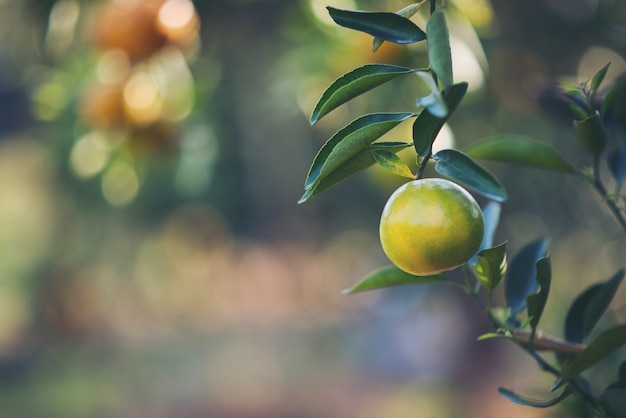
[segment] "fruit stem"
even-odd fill
[[[417,172],[415,176],[415,180],[423,178],[423,174],[427,164],[430,159],[432,155],[432,151],[429,151],[424,157],[419,164]]]

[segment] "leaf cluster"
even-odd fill
[[[526,136],[502,134],[482,139],[464,151],[450,148],[433,153],[433,144],[440,130],[458,108],[467,91],[467,83],[454,81],[448,28],[443,7],[435,7],[435,0],[425,0],[410,5],[396,13],[355,11],[327,7],[331,17],[338,25],[371,35],[374,52],[384,42],[407,44],[425,41],[428,47],[429,69],[414,69],[385,64],[368,64],[352,70],[335,80],[323,93],[309,118],[312,125],[334,110],[358,96],[401,77],[417,76],[428,86],[430,94],[417,98],[415,108],[400,113],[376,113],[360,116],[332,135],[315,156],[305,181],[305,192],[299,203],[304,202],[360,171],[377,164],[393,174],[412,179],[420,179],[428,162],[433,160],[436,171],[485,197],[487,201],[483,208],[485,231],[479,251],[461,269],[464,280],[460,281],[443,274],[428,276],[411,275],[394,266],[381,267],[342,293],[349,294],[401,285],[450,284],[461,287],[482,306],[495,329],[477,339],[502,338],[509,339],[530,355],[542,370],[553,375],[555,380],[550,392],[559,392],[548,400],[532,399],[505,388],[499,388],[500,394],[515,403],[541,408],[553,406],[574,394],[581,397],[593,412],[601,416],[626,417],[626,362],[622,363],[617,380],[596,397],[581,374],[626,344],[626,323],[595,332],[597,326],[613,299],[626,273],[622,268],[606,281],[592,285],[575,298],[568,309],[561,339],[545,335],[538,328],[548,300],[553,279],[548,237],[541,237],[523,246],[509,261],[507,257],[507,242],[493,243],[500,217],[501,206],[507,199],[507,192],[497,178],[476,160],[483,159],[547,170],[588,180],[600,194],[626,232],[626,223],[621,186],[626,175],[626,138],[611,139],[613,129],[626,107],[626,82],[616,84],[600,99],[600,88],[610,66],[603,67],[589,80],[579,85],[563,84],[562,89],[578,119],[573,122],[573,132],[583,148],[593,160],[593,168],[577,169],[551,146]],[[412,137],[395,142],[384,142],[379,139],[406,120],[412,120]],[[605,156],[607,166],[617,185],[615,193],[608,193],[600,176],[600,158]],[[430,16],[424,31],[409,19],[426,3],[430,4]],[[414,150],[418,168],[414,173],[396,153],[408,147]],[[492,293],[503,286],[505,307],[492,307]],[[551,364],[539,353],[544,350],[555,353],[559,364]]]

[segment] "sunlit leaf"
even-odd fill
[[[385,169],[390,172],[397,175],[408,178],[413,179],[415,178],[414,174],[412,173],[410,169],[404,161],[394,153],[386,150],[379,149],[370,151],[377,163]]]
[[[612,300],[625,274],[624,270],[620,270],[605,282],[593,285],[578,296],[574,301],[568,311],[565,322],[565,339],[571,342],[578,343],[584,342],[608,307]]]
[[[326,190],[349,177],[377,163],[371,152],[374,150],[384,150],[390,152],[396,153],[403,149],[412,146],[412,143],[396,142],[377,142],[367,147],[353,156],[340,166],[325,177],[314,186],[307,190],[298,203],[303,203],[312,197]]]
[[[395,266],[391,265],[379,269],[373,272],[361,280],[354,286],[341,292],[344,294],[350,294],[370,290],[400,285],[415,284],[438,283],[453,283],[444,276],[440,274],[428,276],[418,276],[412,275],[401,270]]]
[[[339,106],[360,95],[380,85],[414,71],[410,68],[381,64],[368,64],[353,70],[343,75],[336,80],[325,90],[312,113],[310,120],[310,124],[315,124],[318,120]]]
[[[446,117],[441,118],[436,116],[429,112],[421,112],[413,124],[413,138],[416,151],[418,155],[422,156],[430,155],[433,142],[444,124],[450,116],[456,109],[467,91],[468,84],[464,82],[453,85],[444,92],[444,98],[448,112]]]
[[[490,332],[491,333],[487,333],[480,335],[481,336],[477,337],[477,341],[481,341],[498,338],[510,338],[506,335],[498,333]]]
[[[410,113],[378,113],[363,116],[355,120],[332,136],[322,147],[315,158],[305,181],[305,190],[314,186],[325,177],[339,167],[353,156],[362,150],[403,121],[414,115]]]
[[[521,313],[526,307],[526,297],[536,292],[538,287],[536,279],[537,271],[536,262],[547,255],[549,239],[545,237],[541,238],[528,244],[521,249],[511,261],[505,279],[505,296],[507,304],[513,314]]]
[[[545,401],[537,400],[530,398],[524,396],[505,388],[501,387],[497,390],[500,394],[510,401],[517,404],[525,406],[529,406],[539,408],[544,408],[551,407],[559,403],[565,399],[571,394],[571,390],[566,388],[563,392],[556,397]]]
[[[433,158],[436,162],[435,167],[436,171],[489,198],[500,202],[505,201],[508,197],[506,191],[493,174],[466,154],[454,149],[445,149],[436,153]]]
[[[431,16],[427,24],[427,39],[429,60],[433,71],[446,89],[450,87],[453,82],[453,77],[452,62],[449,35],[444,13],[443,8],[438,8]]]
[[[506,273],[507,264],[506,257],[506,242],[494,247],[480,251],[477,256],[477,260],[472,269],[476,277],[484,287],[490,290],[495,289]]]
[[[549,257],[545,257],[538,260],[536,264],[536,281],[539,287],[539,291],[536,293],[528,295],[526,299],[527,303],[527,309],[528,317],[532,318],[529,324],[532,330],[532,338],[533,338],[548,299],[551,281],[551,269]]]
[[[585,150],[593,155],[597,155],[603,151],[606,145],[607,139],[603,124],[599,113],[596,110],[596,113],[580,121],[574,121],[573,127],[577,138]]]
[[[526,137],[506,134],[508,135],[502,135],[494,136],[472,145],[466,152],[471,156],[476,158],[493,160],[502,162],[513,163],[536,168],[540,168],[569,173],[576,173],[575,169],[553,148],[545,143],[538,142]]]
[[[407,44],[421,41],[426,38],[426,34],[416,25],[410,20],[395,13],[387,12],[375,12],[343,10],[328,6],[327,8],[332,19],[339,25],[351,29],[367,33],[377,38],[399,44]]]
[[[612,353],[626,344],[626,324],[622,324],[606,331],[601,334],[589,344],[585,350],[581,353],[571,362],[566,365],[563,370],[561,376],[557,379],[553,385],[552,390],[553,391],[575,379],[579,374],[591,367]]]
[[[608,63],[597,72],[592,78],[590,84],[591,91],[594,96],[599,87],[604,79],[609,68],[610,67],[610,63]]]

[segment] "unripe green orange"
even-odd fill
[[[384,208],[380,224],[380,237],[383,250],[394,265],[408,273],[422,276],[435,274],[454,269],[467,262],[478,250],[482,241],[484,230],[484,221],[481,209],[475,199],[464,189],[458,185],[445,179],[430,178],[416,180],[403,184],[391,195]]]

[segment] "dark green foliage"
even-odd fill
[[[400,44],[406,44],[418,42],[426,39],[426,34],[416,25],[408,19],[395,13],[383,12],[376,12],[354,11],[344,10],[331,7],[327,7],[331,17],[338,25],[370,34],[374,37],[382,40]]]
[[[549,242],[548,238],[543,237],[524,246],[512,260],[509,267],[505,282],[505,297],[509,308],[513,314],[521,313],[527,306],[526,297],[536,292],[539,285],[536,280],[537,270],[537,261],[546,256]]]
[[[577,169],[552,146],[521,135],[503,134],[492,136],[468,147],[466,153],[453,149],[444,149],[433,154],[433,144],[443,126],[457,110],[469,87],[465,81],[454,84],[449,34],[444,9],[431,0],[426,34],[409,20],[424,3],[415,3],[396,13],[352,11],[328,8],[331,16],[339,25],[372,35],[374,52],[385,40],[403,44],[427,40],[429,64],[428,71],[380,64],[369,64],[348,72],[330,85],[315,107],[310,119],[311,125],[337,107],[363,93],[406,74],[414,73],[428,85],[430,93],[416,100],[417,112],[371,114],[359,117],[331,137],[316,155],[307,177],[302,202],[375,163],[398,176],[421,179],[429,161],[435,160],[435,171],[486,197],[488,201],[483,207],[485,230],[479,250],[462,269],[464,282],[451,279],[442,274],[424,277],[408,274],[393,266],[384,267],[371,273],[343,293],[347,294],[399,285],[435,283],[457,284],[478,301],[493,325],[493,332],[483,333],[479,340],[500,337],[511,340],[533,358],[541,369],[556,378],[552,391],[562,388],[561,393],[546,400],[532,399],[501,387],[499,393],[511,401],[521,405],[543,408],[554,406],[571,395],[577,395],[597,416],[626,417],[626,361],[622,364],[618,380],[597,397],[581,374],[626,344],[626,323],[603,330],[588,346],[584,345],[612,301],[625,274],[623,268],[605,282],[591,286],[574,300],[565,319],[565,340],[543,336],[538,327],[548,301],[553,280],[547,236],[524,245],[508,263],[507,242],[492,246],[500,218],[501,202],[507,201],[507,192],[498,179],[474,159],[485,159],[573,175],[574,179],[586,181],[598,192],[625,231],[624,196],[620,195],[622,183],[626,177],[626,138],[615,138],[613,127],[624,123],[626,79],[619,82],[602,97],[600,87],[606,77],[608,64],[599,70],[584,84],[562,83],[561,88],[577,118],[573,123],[573,132],[594,164],[591,168]],[[412,142],[376,143],[384,133],[411,117],[415,117],[412,128]],[[415,175],[396,153],[413,145],[419,167]],[[608,193],[601,177],[600,164],[605,162],[616,183],[615,194]],[[503,282],[507,309],[491,307],[493,291]],[[560,368],[553,366],[538,353],[541,349],[556,353]]]

